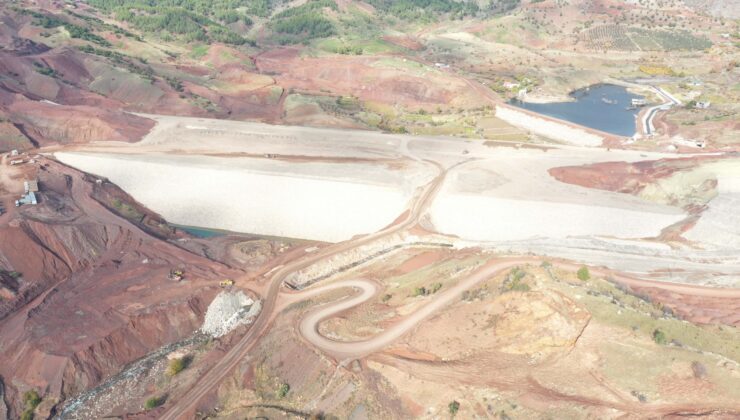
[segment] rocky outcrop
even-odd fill
[[[504,309],[497,319],[496,326],[496,335],[502,352],[512,354],[525,354],[531,357],[540,357],[555,352],[561,352],[572,348],[591,318],[590,314],[583,308],[579,307],[574,301],[559,293],[549,292],[531,292],[525,294],[514,292],[502,294],[494,300],[494,305],[501,305]]]

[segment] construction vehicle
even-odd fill
[[[221,281],[220,281],[219,285],[222,287],[234,286],[234,281],[230,279],[226,279]]]
[[[179,281],[183,279],[184,277],[184,271],[182,270],[177,269],[175,270],[170,270],[170,272],[168,276],[168,279],[175,281]]]

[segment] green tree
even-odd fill
[[[277,395],[279,399],[285,398],[289,392],[290,390],[290,385],[287,383],[282,383],[278,389]]]
[[[460,407],[460,403],[454,400],[448,404],[448,408],[451,415],[454,416],[458,413]]]
[[[589,270],[586,266],[582,266],[577,272],[577,278],[582,281],[586,281],[590,279],[590,274]]]
[[[667,342],[667,338],[665,334],[662,330],[658,329],[655,329],[653,333],[653,338],[656,343],[660,345],[665,345]]]

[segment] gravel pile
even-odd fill
[[[261,309],[261,303],[250,298],[241,291],[232,292],[226,291],[222,291],[210,304],[206,313],[204,323],[201,329],[203,333],[216,337],[223,336],[238,326],[243,325],[250,324]]]

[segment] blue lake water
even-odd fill
[[[627,109],[631,104],[633,98],[644,98],[641,96],[632,94],[623,87],[610,84],[600,84],[574,91],[570,95],[575,101],[541,104],[524,102],[514,99],[510,101],[512,105],[552,117],[568,121],[591,128],[626,137],[633,136],[636,132],[636,117],[640,109]]]
[[[172,224],[177,228],[190,234],[198,238],[210,238],[215,237],[222,236],[226,234],[226,232],[222,231],[205,228],[200,227],[186,226],[182,225],[178,225]]]

